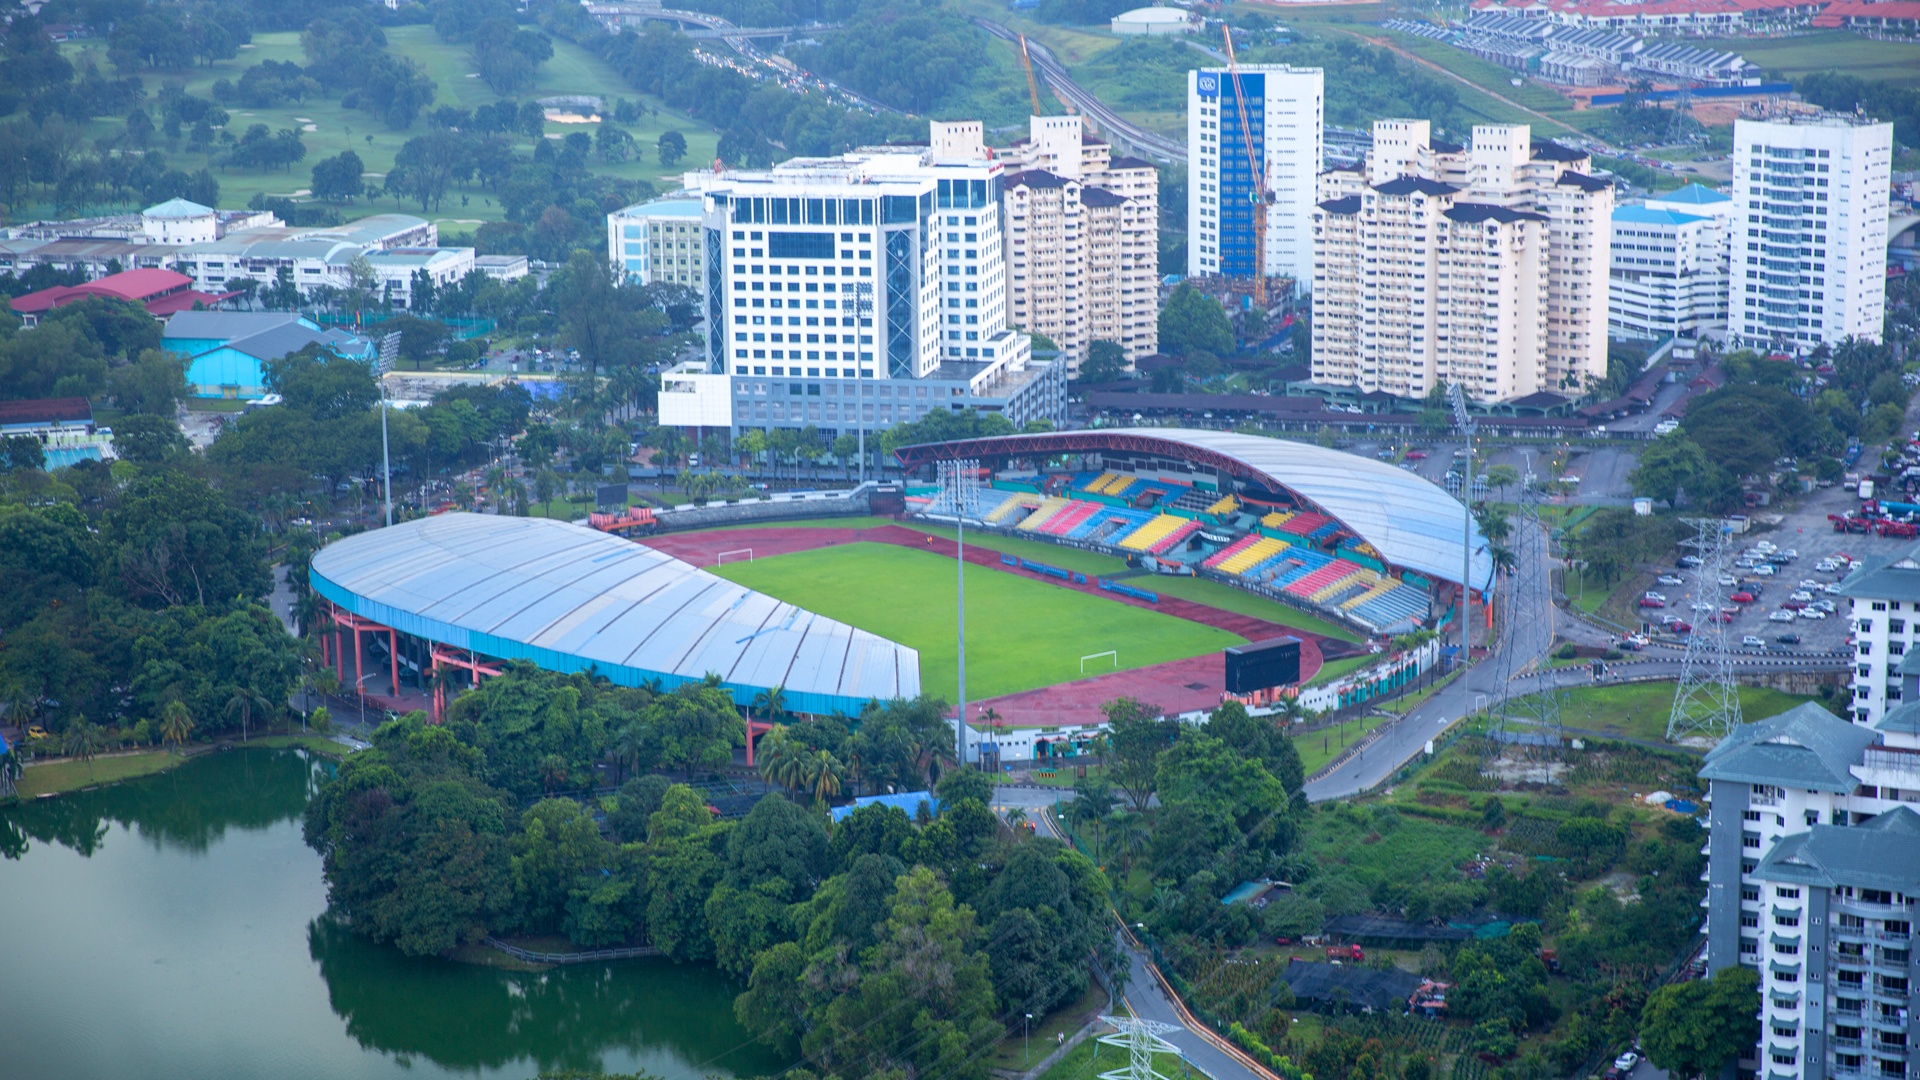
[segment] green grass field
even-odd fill
[[[1222,630],[971,564],[966,571],[968,623],[968,689],[970,699],[978,700],[1081,679],[1081,656],[1116,649],[1121,670],[1188,658],[1220,650],[1243,640]],[[819,614],[856,626],[920,651],[922,690],[952,700],[956,697],[956,638],[954,622],[954,560],[941,556],[886,544],[858,543],[723,566],[712,572]]]
[[[274,129],[301,128],[308,155],[290,171],[221,171],[207,154],[163,148],[171,167],[190,171],[210,167],[220,183],[223,207],[242,207],[254,194],[291,195],[307,190],[313,163],[351,148],[361,157],[369,174],[385,174],[404,141],[427,130],[424,120],[405,131],[392,131],[370,114],[340,107],[337,96],[271,109],[230,108],[229,130],[237,136],[250,124],[263,123]],[[677,186],[680,171],[713,158],[718,133],[632,89],[618,73],[580,46],[554,38],[554,56],[539,68],[533,88],[516,96],[520,100],[570,94],[586,94],[644,102],[653,112],[626,129],[642,147],[641,160],[611,165],[595,164],[595,171],[624,178],[649,180],[663,189]],[[442,42],[428,26],[387,27],[388,52],[417,62],[437,84],[434,104],[470,108],[500,100],[473,72],[467,46]],[[307,63],[295,32],[256,33],[235,59],[193,69],[142,74],[151,101],[163,84],[178,83],[197,96],[209,97],[212,84],[222,77],[237,82],[244,69],[268,60]],[[504,212],[487,196],[474,192],[463,207],[457,190],[449,194],[436,219],[446,231],[459,232],[481,222],[500,220]],[[680,131],[688,142],[687,159],[671,170],[661,167],[654,150],[659,136],[668,129]],[[97,40],[64,45],[64,54],[77,65],[91,60],[106,74],[116,74],[106,57],[104,43]],[[347,215],[398,211],[419,213],[417,201],[363,200],[344,210]],[[123,128],[119,120],[96,120],[87,131],[91,137],[116,137]],[[594,125],[548,124],[548,134],[594,130]]]
[[[1676,687],[1674,682],[1648,682],[1577,688],[1567,691],[1562,700],[1562,725],[1648,741],[1663,742]],[[1768,688],[1740,686],[1739,695],[1743,717],[1750,722],[1771,716],[1815,698],[1789,694]]]
[[[17,788],[20,798],[29,799],[45,794],[56,794],[158,773],[175,767],[187,759],[169,751],[152,750],[96,757],[91,762],[69,759],[30,764],[23,769]]]
[[[1799,76],[1810,72],[1833,70],[1867,79],[1920,86],[1920,43],[1872,40],[1841,29],[1810,34],[1772,38],[1707,39],[1697,42],[1699,47],[1735,51],[1763,67],[1769,75]]]

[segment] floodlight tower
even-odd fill
[[[964,524],[969,514],[978,514],[978,472],[980,465],[978,459],[958,459],[937,463],[939,491],[934,506],[951,510],[956,524],[957,601],[957,679],[956,768],[964,768],[966,745],[966,650],[964,573],[965,569]]]

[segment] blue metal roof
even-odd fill
[[[840,822],[857,810],[869,806],[887,806],[899,808],[911,818],[917,816],[920,808],[923,804],[928,806],[931,813],[938,814],[940,806],[934,795],[925,791],[917,791],[855,798],[851,805],[834,807],[829,811],[832,822]]]
[[[1704,186],[1698,183],[1688,183],[1680,189],[1655,197],[1659,202],[1684,203],[1703,205],[1731,202],[1731,195]]]
[[[754,592],[639,544],[566,522],[451,512],[345,538],[315,554],[310,575],[316,590],[339,607],[406,633],[501,659],[522,659],[559,672],[592,670],[619,685],[637,686],[657,679],[668,688],[715,673],[743,706],[762,690],[781,685],[796,712],[855,713],[869,700],[916,697],[921,691],[917,651]]]
[[[1624,205],[1614,208],[1612,221],[1643,224],[1679,225],[1708,220],[1706,217],[1665,210],[1654,209],[1643,205]]]

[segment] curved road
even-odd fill
[[[1185,162],[1187,154],[1186,144],[1151,132],[1127,121],[1074,81],[1048,48],[1029,38],[1028,45],[1036,75],[1052,89],[1070,102],[1085,116],[1093,120],[1100,131],[1112,142],[1123,144],[1135,152],[1163,162]],[[1019,35],[1002,24],[976,16],[972,21],[991,35],[1018,48]]]
[[[1528,664],[1542,659],[1556,632],[1551,619],[1526,623],[1498,645],[1492,654],[1402,718],[1380,728],[1376,736],[1358,754],[1303,787],[1308,800],[1318,802],[1348,797],[1381,783],[1458,721],[1498,699],[1503,660],[1511,651],[1514,671],[1526,671]],[[1547,595],[1550,559],[1545,535],[1536,532],[1531,535],[1516,534],[1516,558],[1537,558],[1543,563],[1536,595],[1519,598],[1525,611],[1552,611],[1566,622],[1565,637],[1597,644],[1611,639],[1611,635],[1593,625],[1557,612]],[[1736,673],[1843,670],[1852,663],[1845,654],[1800,654],[1784,655],[1741,654],[1733,659]],[[1677,679],[1682,669],[1683,649],[1654,645],[1642,659],[1608,664],[1616,679]],[[1527,672],[1515,678],[1516,688],[1530,692],[1550,685],[1561,688],[1593,684],[1586,666]]]

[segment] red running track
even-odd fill
[[[1224,659],[1219,653],[1127,670],[969,704],[979,709],[991,707],[1011,726],[1043,726],[1093,723],[1101,720],[1100,704],[1128,695],[1158,705],[1173,713],[1210,709],[1218,705],[1224,692]],[[865,528],[777,527],[699,531],[642,538],[645,545],[699,566],[712,567],[721,554],[751,548],[755,558],[771,557],[853,542],[889,543],[955,557],[958,545],[952,540],[897,524]],[[1273,622],[1162,594],[1157,604],[1101,590],[1091,582],[1083,586],[1048,576],[1025,573],[1006,567],[988,538],[984,544],[967,543],[967,562],[1061,588],[1075,589],[1110,602],[1124,603],[1219,628],[1251,641],[1291,634],[1301,640],[1301,678],[1303,682],[1318,672],[1323,662],[1319,636]]]

